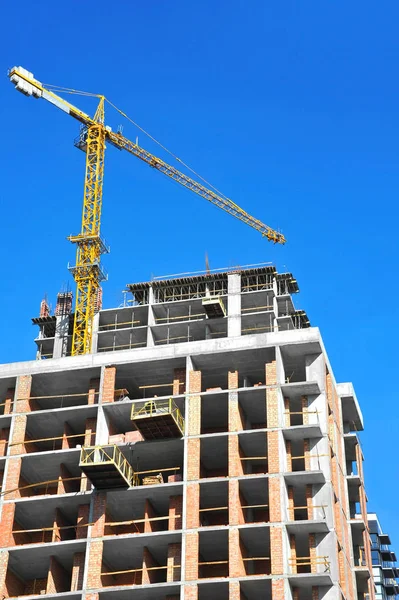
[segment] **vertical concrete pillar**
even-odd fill
[[[154,295],[153,288],[154,287],[150,286],[148,292],[148,304],[149,302],[148,311],[148,316],[147,339],[147,347],[154,347],[154,339],[152,331],[152,328],[155,324],[155,319],[153,309],[154,299]]]
[[[53,350],[53,358],[60,358],[67,355],[67,348],[69,324],[69,315],[60,315],[56,317],[55,336]]]
[[[241,336],[241,275],[236,273],[228,274],[228,337],[232,337]]]

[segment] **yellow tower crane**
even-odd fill
[[[81,232],[77,235],[67,238],[77,245],[76,265],[70,268],[77,286],[75,305],[75,313],[72,344],[72,355],[86,354],[92,352],[92,337],[93,323],[100,284],[106,277],[100,263],[101,254],[109,251],[100,234],[105,147],[106,141],[121,150],[126,150],[149,165],[258,231],[271,242],[285,244],[284,236],[250,215],[229,199],[189,177],[128,139],[119,132],[115,133],[104,122],[104,109],[105,97],[101,95],[89,94],[98,98],[99,102],[93,118],[58,95],[56,91],[73,92],[73,90],[43,84],[34,78],[32,73],[21,67],[14,67],[9,72],[9,77],[16,89],[25,95],[44,99],[76,119],[83,125],[83,133],[76,145],[86,153],[86,167]]]

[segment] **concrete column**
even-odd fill
[[[92,333],[92,347],[91,351],[93,354],[97,352],[98,342],[99,322],[99,318],[100,314],[98,311],[94,316],[93,322]]]
[[[155,324],[155,320],[152,306],[154,303],[154,295],[152,286],[150,286],[149,291],[149,297],[148,304],[149,302],[148,311],[148,317],[147,340],[147,347],[153,347],[154,345],[154,341],[152,332],[151,327]]]
[[[241,336],[241,275],[236,273],[232,273],[228,275],[228,337],[232,337]]]
[[[53,351],[53,358],[58,358],[66,356],[67,350],[68,335],[69,323],[69,315],[65,315],[61,316],[57,316],[56,318],[55,337]]]

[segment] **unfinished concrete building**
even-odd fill
[[[93,354],[71,357],[71,303],[64,293],[53,317],[45,306],[35,322],[39,327],[37,360],[0,366],[0,474],[2,483],[0,505],[0,590],[5,598],[46,598],[50,600],[178,600],[357,600],[374,598],[361,451],[357,434],[364,424],[352,385],[336,383],[318,328],[310,326],[305,312],[294,309],[292,297],[299,287],[290,273],[279,274],[269,265],[254,268],[157,280],[128,286],[131,300],[126,306],[97,312]]]

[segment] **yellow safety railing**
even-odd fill
[[[82,447],[79,466],[93,466],[106,463],[115,465],[116,467],[128,483],[130,487],[139,485],[139,479],[136,473],[135,473],[123,454],[116,445],[109,445],[105,446],[100,446]]]
[[[295,569],[306,566],[311,567],[311,571],[313,572],[314,568],[320,565],[325,567],[325,572],[330,572],[330,562],[328,556],[317,556],[315,557],[308,556],[304,557],[298,557],[293,559],[289,559],[289,563],[291,567]]]
[[[131,416],[131,420],[134,420],[138,418],[143,418],[155,416],[159,416],[163,414],[170,414],[176,423],[182,434],[184,433],[184,418],[181,413],[180,410],[172,398],[167,399],[169,400],[154,400],[154,399],[143,402],[144,401],[137,402],[132,405]]]

